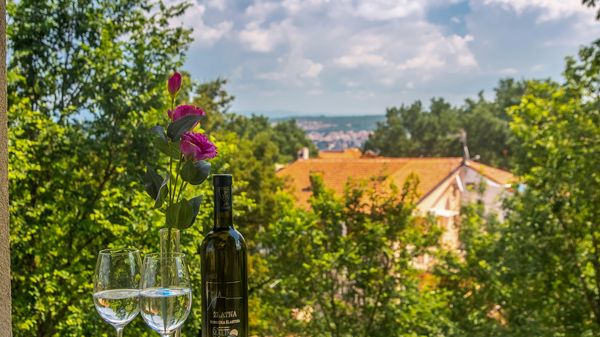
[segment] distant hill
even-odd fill
[[[272,118],[273,122],[277,123],[279,121],[294,119],[298,122],[299,126],[306,130],[308,136],[317,146],[320,150],[337,150],[352,147],[361,147],[368,138],[369,135],[376,127],[377,122],[384,121],[386,116],[380,115],[368,115],[364,116],[305,116],[278,118]]]

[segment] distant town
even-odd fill
[[[300,127],[306,131],[309,139],[321,150],[341,150],[351,148],[361,147],[378,124],[377,123],[385,120],[385,116],[381,115],[369,115],[365,116],[307,116],[283,118],[278,118],[274,119],[275,123],[282,120],[295,119]]]

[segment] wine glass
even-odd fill
[[[123,329],[126,325],[136,317],[139,312],[139,288],[141,276],[140,274],[141,258],[138,250],[131,248],[125,248],[123,249],[107,249],[100,251],[98,255],[94,277],[94,292],[93,296],[96,309],[104,321],[112,325],[117,330],[117,337],[121,337]]]
[[[140,296],[141,314],[147,325],[163,337],[170,336],[184,323],[190,313],[192,301],[192,294],[188,269],[184,253],[168,253],[162,254],[156,253],[145,256],[142,271],[142,278]]]

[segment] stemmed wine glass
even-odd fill
[[[192,293],[188,269],[184,253],[168,253],[162,254],[156,253],[145,256],[142,271],[142,278],[140,296],[141,314],[147,325],[163,337],[172,336],[177,329],[182,326],[190,313],[192,301]]]
[[[126,248],[124,249],[106,249],[99,252],[94,277],[94,292],[93,296],[96,309],[104,321],[110,324],[116,329],[117,337],[121,337],[123,329],[126,325],[136,317],[139,312],[139,288],[141,276],[140,273],[141,259],[138,249]]]

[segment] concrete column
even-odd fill
[[[10,271],[9,230],[9,215],[8,208],[9,204],[8,189],[8,146],[7,123],[6,54],[6,0],[0,0],[0,335],[9,337],[12,336],[11,329],[11,294]]]

